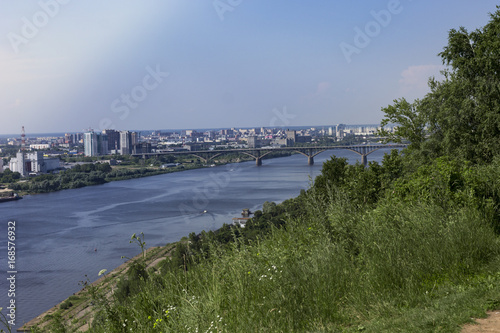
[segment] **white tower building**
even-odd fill
[[[89,131],[89,132],[84,133],[84,150],[85,156],[97,156],[98,154],[98,144],[97,135],[93,131]]]

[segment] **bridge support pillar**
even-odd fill
[[[314,165],[314,157],[312,156],[308,156],[308,165],[310,166]]]
[[[367,155],[363,154],[362,156],[361,154],[361,162],[366,168],[368,164],[367,158]]]
[[[256,157],[256,166],[262,166],[262,160],[259,156],[257,159]]]

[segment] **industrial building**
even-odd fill
[[[60,168],[60,160],[56,158],[50,159],[45,159],[42,152],[23,153],[23,151],[19,151],[16,155],[16,157],[11,159],[9,163],[9,169],[13,172],[19,172],[23,178],[30,175],[36,175],[45,173],[50,172],[56,170]]]

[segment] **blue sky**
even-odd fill
[[[380,110],[399,97],[411,99],[423,97],[427,91],[427,79],[443,68],[438,54],[446,44],[449,29],[463,26],[470,30],[484,26],[499,2],[487,0],[478,1],[376,0],[371,1],[283,0],[194,0],[92,1],[58,0],[23,1],[0,0],[0,134],[19,133],[22,125],[31,133],[80,131],[86,128],[147,129],[231,127],[257,127],[379,123],[383,115]]]

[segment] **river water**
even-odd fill
[[[94,186],[26,197],[22,200],[0,204],[0,307],[6,308],[11,299],[8,295],[9,284],[7,280],[7,225],[9,221],[16,221],[16,273],[15,293],[16,309],[16,328],[62,301],[82,287],[78,284],[87,275],[91,281],[97,280],[100,269],[112,270],[125,261],[120,256],[132,257],[141,252],[137,244],[128,244],[132,233],[144,233],[147,247],[164,245],[176,241],[192,232],[217,229],[239,215],[243,208],[260,209],[264,201],[279,202],[298,195],[301,189],[307,189],[311,178],[319,174],[323,162],[335,152],[336,156],[348,158],[351,164],[359,160],[359,155],[342,149],[322,153],[315,157],[315,166],[307,166],[307,158],[301,155],[265,160],[260,167],[255,166],[255,162],[248,162],[116,182]],[[378,150],[367,157],[369,161],[381,161],[386,150]]]

